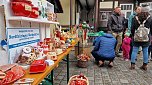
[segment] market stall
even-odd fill
[[[6,60],[5,63],[1,63],[0,68],[0,72],[1,76],[0,81],[0,85],[6,85],[15,83],[18,84],[27,84],[38,85],[47,75],[51,74],[52,85],[53,83],[53,70],[59,63],[63,58],[67,57],[67,82],[69,79],[69,54],[70,52],[78,42],[80,40],[76,37],[77,35],[76,34],[68,32],[62,32],[60,27],[58,27],[59,23],[57,19],[57,15],[54,12],[54,5],[45,0],[31,0],[33,1],[25,0],[5,0],[7,1],[2,0],[0,5],[0,9],[2,12],[0,13],[0,17],[2,17],[2,20],[0,20],[0,24],[2,28],[0,34],[1,45],[0,52],[5,51],[6,56],[2,56],[2,59]]]

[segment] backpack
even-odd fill
[[[145,23],[150,16],[148,16],[146,20],[145,19],[141,25],[141,23],[136,15],[136,19],[140,25],[136,31],[135,29],[134,40],[136,42],[148,42],[149,40],[149,35],[150,29],[144,26]]]

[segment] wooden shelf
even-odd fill
[[[14,17],[9,17],[8,20],[11,21],[24,21],[35,22],[40,23],[53,24],[59,24],[59,22],[56,22],[45,20],[32,18],[19,16],[12,16]]]

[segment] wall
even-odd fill
[[[1,10],[0,15],[0,43],[2,39],[6,39],[6,33],[5,35],[6,31],[5,33],[5,27],[4,14],[4,10],[3,6],[0,6],[0,12]],[[1,62],[0,61],[0,66],[3,65],[7,64],[8,60],[8,56],[6,51],[2,49],[1,44],[0,46],[0,56],[1,54],[0,58]]]
[[[124,4],[129,3],[134,3],[135,0],[119,0],[120,5],[121,4],[123,4],[126,3]]]
[[[5,27],[4,14],[4,10],[3,6],[0,6],[0,12],[1,10],[0,15],[0,42],[2,39],[6,39],[5,31]],[[0,51],[2,48],[0,44],[0,46]]]
[[[102,9],[108,9],[106,8],[110,9],[111,8],[112,10],[113,6],[113,1],[107,1],[103,2],[100,2],[100,4],[99,8]],[[118,1],[115,1],[115,7],[119,6],[118,5]]]
[[[59,13],[57,14],[59,23],[62,25],[70,25],[70,0],[60,0],[63,10],[63,13]],[[72,6],[72,11],[73,17],[72,15],[73,20],[72,21],[74,26],[75,22],[75,0],[72,0],[72,4],[73,8]]]

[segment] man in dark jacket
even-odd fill
[[[114,10],[114,13],[109,17],[108,22],[108,28],[112,33],[115,38],[116,38],[117,42],[116,49],[115,48],[116,56],[120,56],[118,55],[119,51],[119,50],[121,46],[122,42],[122,38],[124,26],[124,18],[125,17],[121,16],[121,8],[120,7],[116,7]]]
[[[94,42],[94,46],[95,46],[92,52],[91,52],[96,61],[99,63],[99,66],[103,66],[105,60],[109,60],[109,66],[112,67],[113,65],[113,61],[115,57],[115,52],[114,47],[115,49],[116,39],[112,36],[114,35],[106,33],[102,36],[100,36],[96,38]]]

